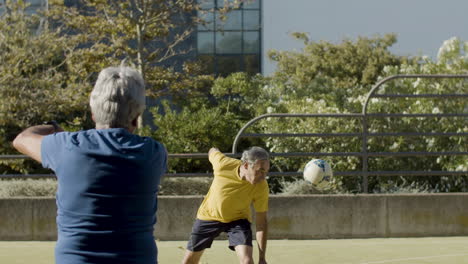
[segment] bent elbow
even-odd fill
[[[13,147],[17,150],[19,150],[21,142],[21,134],[20,134],[16,136],[12,143]]]
[[[23,133],[21,133],[17,135],[13,141],[12,144],[15,149],[21,153],[23,153],[24,155],[23,149],[24,141],[24,137]]]

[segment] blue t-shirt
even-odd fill
[[[150,138],[135,135],[122,128],[105,129],[56,133],[43,138],[41,149],[42,165],[54,171],[58,179],[58,191],[56,196],[58,237],[55,254],[57,264],[125,263],[154,264],[157,260],[157,250],[153,234],[156,218],[158,185],[167,165],[167,152],[162,144]]]

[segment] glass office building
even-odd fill
[[[198,13],[198,17],[206,22],[197,26],[196,37],[196,45],[197,57],[203,61],[207,68],[207,72],[211,72],[224,77],[230,73],[242,71],[254,74],[261,72],[261,0],[250,0],[243,3],[236,9],[224,14],[220,10],[226,5],[232,4],[233,0],[198,0],[202,8]]]
[[[25,10],[26,13],[29,14],[34,14],[38,12],[40,10],[44,10],[46,9],[48,4],[48,0],[24,0],[24,2],[28,5]],[[0,0],[0,14],[1,14],[6,11],[5,4],[7,0]]]

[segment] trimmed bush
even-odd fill
[[[32,197],[36,196],[49,197],[55,197],[57,189],[57,181],[54,179],[32,179],[18,180],[0,180],[0,198],[19,197]]]

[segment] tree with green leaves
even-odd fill
[[[272,60],[277,62],[277,69],[274,74],[272,88],[283,95],[284,100],[288,101],[305,98],[311,98],[315,100],[323,99],[329,107],[336,107],[342,112],[360,112],[360,106],[347,99],[366,95],[370,87],[377,81],[385,66],[396,66],[408,61],[408,58],[397,56],[391,53],[388,48],[397,42],[395,34],[388,34],[381,37],[377,36],[372,38],[360,37],[355,41],[347,38],[338,44],[324,41],[314,42],[309,40],[305,33],[294,33],[293,36],[304,43],[303,51],[269,51],[268,55]]]
[[[67,6],[61,1],[50,1],[48,10],[31,15],[26,12],[27,4],[23,1],[6,1],[6,11],[0,17],[0,45],[2,52],[0,56],[0,91],[1,97],[0,120],[1,128],[0,135],[1,153],[9,154],[13,152],[10,143],[14,136],[23,128],[49,120],[55,119],[68,130],[78,130],[92,127],[88,106],[88,97],[98,72],[104,67],[120,65],[122,61],[139,69],[145,77],[149,96],[171,95],[174,100],[183,99],[194,94],[202,95],[213,77],[196,74],[202,68],[195,63],[180,63],[180,70],[163,64],[179,55],[190,51],[190,47],[183,47],[184,42],[191,34],[194,23],[198,22],[196,15],[198,4],[191,1],[133,1],[96,1],[85,0],[77,2],[77,6]],[[27,172],[24,168],[10,166],[13,170]],[[41,21],[46,21],[39,30],[36,28]],[[10,170],[5,168],[4,173]]]
[[[56,24],[63,25],[68,31],[69,35],[81,38],[83,44],[80,48],[81,55],[79,63],[86,63],[85,68],[94,67],[93,72],[100,68],[123,61],[137,68],[142,74],[147,85],[148,95],[154,97],[166,95],[177,95],[190,93],[190,87],[196,86],[191,83],[197,81],[199,67],[189,62],[185,63],[178,56],[190,54],[193,50],[188,39],[193,36],[194,25],[201,22],[196,13],[199,8],[198,4],[192,1],[170,0],[146,0],[142,1],[128,0],[111,1],[107,0],[92,1],[88,0],[80,0],[75,6],[56,5],[51,8],[50,17],[54,18]]]
[[[84,88],[76,89],[71,83],[75,84],[72,79],[73,71],[69,66],[73,59],[72,52],[79,44],[75,39],[63,35],[60,29],[52,29],[45,24],[41,24],[42,17],[38,14],[29,15],[25,12],[26,4],[22,1],[7,1],[5,12],[1,15],[0,26],[0,86],[0,153],[7,154],[13,153],[11,142],[15,135],[32,124],[39,124],[46,120],[56,119],[63,116],[73,116],[75,119],[68,120],[72,126],[74,122],[81,123],[87,119],[84,111],[83,103],[88,97]],[[29,170],[29,166],[22,167],[20,160],[10,166],[2,165],[2,171],[7,173],[11,169],[18,170],[24,173]]]
[[[459,74],[468,72],[466,56],[467,48],[459,39],[453,39],[445,42],[440,51],[438,61],[433,61],[428,57],[410,59],[394,56],[387,49],[395,41],[392,35],[381,38],[369,39],[360,38],[353,42],[346,40],[338,45],[325,42],[314,43],[305,40],[305,46],[302,52],[270,52],[274,59],[278,61],[279,69],[272,78],[271,87],[281,94],[281,100],[269,110],[273,112],[302,113],[360,113],[365,99],[373,84],[385,77],[398,74]],[[382,98],[376,98],[371,100],[368,110],[373,113],[466,113],[466,103],[464,99],[402,98],[389,100]],[[352,118],[341,120],[334,118],[313,118],[303,119],[298,118],[285,120],[274,119],[261,123],[263,133],[360,133],[360,119]],[[369,138],[369,150],[375,152],[410,151],[466,151],[466,137],[443,137],[425,136],[406,138],[396,136],[387,138],[375,137]],[[464,118],[404,118],[397,119],[387,118],[373,118],[369,120],[369,131],[375,133],[396,132],[464,132],[468,129]],[[395,191],[399,189],[406,189],[438,191],[466,191],[467,177],[371,177],[369,187],[371,192]],[[360,152],[362,144],[358,137],[347,138],[297,138],[266,138],[267,148],[275,152]],[[455,156],[439,157],[375,158],[369,159],[369,168],[374,171],[379,170],[397,171],[402,170],[467,171],[466,160],[463,156]],[[381,93],[420,94],[467,93],[466,80],[403,79],[386,84]],[[362,166],[361,159],[352,157],[327,157],[336,171],[359,171]],[[361,192],[359,178],[346,177],[337,180],[335,187],[342,191]],[[300,171],[307,160],[302,158],[295,159],[278,159],[276,163],[280,170],[291,171]]]
[[[445,41],[441,46],[436,60],[423,56],[418,64],[403,64],[399,66],[386,66],[383,70],[383,76],[417,74],[466,74],[468,70],[468,61],[466,55],[468,51],[468,44],[455,37]],[[464,97],[454,97],[452,98],[414,98],[396,99],[376,98],[371,100],[368,108],[371,113],[451,113],[455,114],[468,113],[468,106]],[[444,152],[467,152],[468,141],[466,136],[452,136],[423,136],[407,138],[397,137],[383,139],[375,138],[370,141],[374,149],[382,151],[397,151],[408,152],[417,151]],[[468,125],[465,117],[447,117],[427,118],[421,117],[415,118],[407,117],[391,120],[376,119],[370,120],[370,130],[378,132],[441,132],[464,133],[468,132]],[[407,170],[421,169],[435,171],[468,171],[468,164],[464,155],[445,155],[441,156],[397,158],[375,158],[370,165],[381,170],[403,169]],[[375,186],[375,191],[383,191],[399,186],[405,187],[412,186],[416,189],[426,190],[434,192],[446,192],[467,191],[468,176],[436,176],[434,177],[422,177],[372,178],[370,184]],[[391,82],[382,89],[381,93],[406,94],[466,94],[468,90],[466,79],[432,79],[410,78]]]

